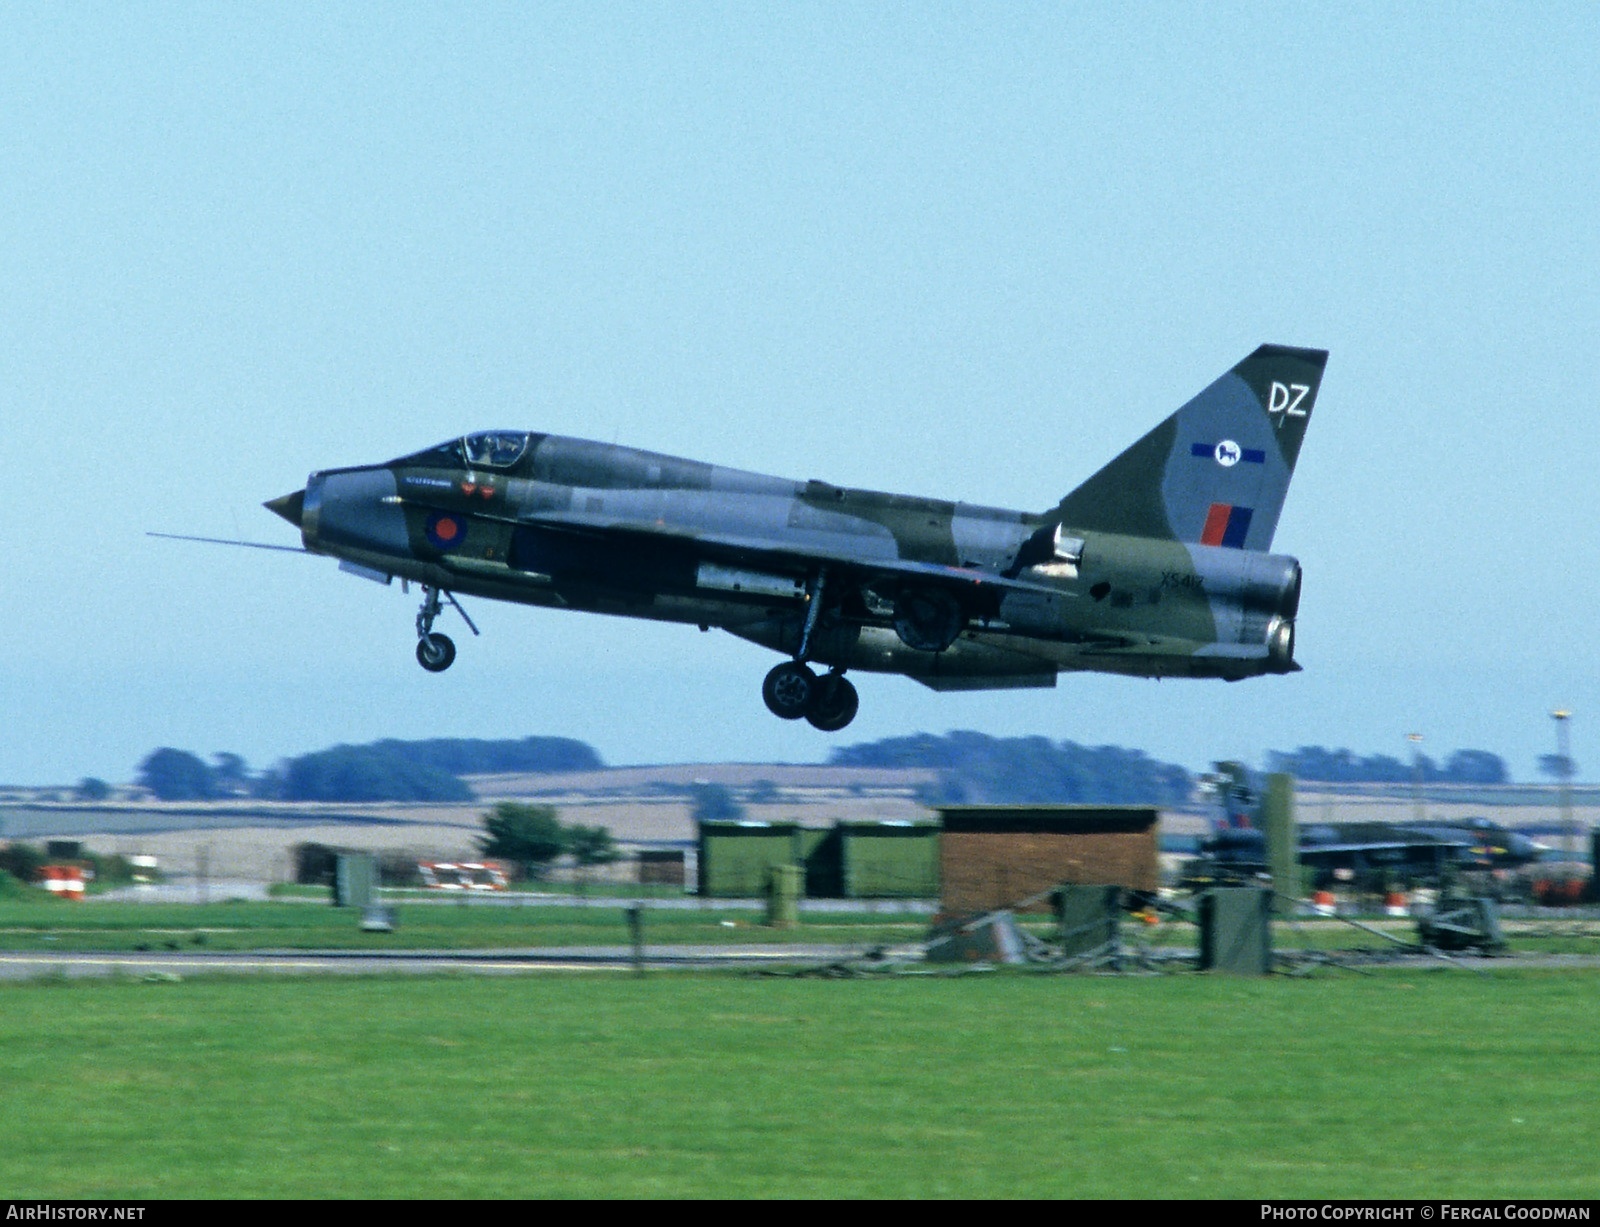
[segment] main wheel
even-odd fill
[[[859,697],[855,687],[839,673],[831,672],[816,681],[805,716],[808,722],[821,731],[834,732],[846,727],[854,718],[859,708]]]
[[[804,663],[789,660],[773,668],[764,679],[762,690],[763,700],[772,713],[782,719],[793,720],[805,717],[818,679]]]
[[[441,672],[449,668],[456,656],[456,649],[452,640],[446,635],[439,633],[429,633],[418,640],[416,651],[417,660],[422,667],[431,672]]]

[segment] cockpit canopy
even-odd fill
[[[533,437],[528,432],[502,430],[480,432],[447,442],[403,458],[403,462],[453,468],[465,467],[507,470],[513,467],[527,454]]]
[[[487,431],[466,436],[460,443],[468,466],[501,469],[509,469],[517,463],[528,450],[529,436],[527,432],[505,431]]]

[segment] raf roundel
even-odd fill
[[[442,550],[452,550],[460,545],[465,535],[465,525],[459,517],[445,513],[435,513],[429,517],[426,526],[426,534],[430,542],[436,547]]]
[[[1232,440],[1223,440],[1216,445],[1214,451],[1214,458],[1219,465],[1226,468],[1235,466],[1242,457],[1242,451],[1238,444]]]

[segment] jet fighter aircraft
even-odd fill
[[[1489,871],[1517,869],[1540,860],[1548,850],[1528,837],[1478,816],[1457,822],[1415,823],[1356,822],[1312,824],[1299,828],[1298,859],[1315,870],[1318,889],[1345,875],[1364,879],[1397,877],[1420,882],[1435,882],[1455,871]],[[1227,826],[1215,831],[1201,846],[1201,858],[1186,869],[1185,878],[1192,883],[1245,879],[1268,871],[1265,832],[1259,828]]]
[[[424,669],[448,669],[456,646],[433,625],[447,603],[462,613],[457,594],[720,628],[786,656],[765,678],[762,697],[773,714],[835,732],[853,720],[860,700],[845,671],[900,673],[938,691],[1053,686],[1062,671],[1092,670],[1145,677],[1241,678],[1294,671],[1295,619],[1301,592],[1301,565],[1269,550],[1325,366],[1327,352],[1265,344],[1047,511],[1013,511],[766,476],[618,446],[520,430],[481,431],[381,464],[315,471],[304,488],[265,504],[300,530],[305,551],[339,558],[343,568],[386,583],[397,577],[422,586],[415,655]]]

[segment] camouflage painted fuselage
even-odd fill
[[[1327,355],[1317,351],[1262,347],[1048,512],[1028,513],[783,479],[596,442],[517,431],[484,432],[382,465],[315,472],[304,490],[268,505],[300,526],[307,550],[335,556],[374,578],[398,576],[448,592],[719,628],[779,652],[837,668],[905,674],[939,690],[1053,685],[1060,670],[1096,670],[1142,676],[1243,677],[1291,670],[1301,571],[1295,559],[1267,552]]]

